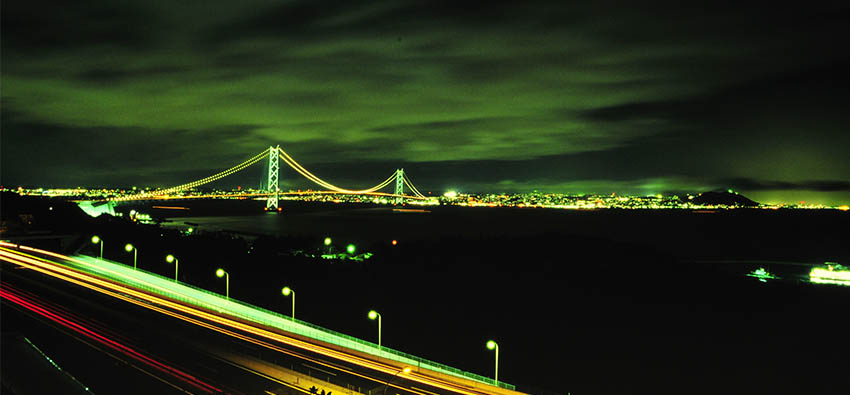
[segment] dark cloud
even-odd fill
[[[157,20],[156,15],[147,12],[146,7],[139,4],[118,3],[106,0],[90,0],[69,2],[56,0],[34,0],[30,1],[4,1],[0,6],[2,22],[2,44],[5,49],[30,53],[54,50],[63,50],[93,46],[109,46],[125,48],[143,48],[152,44],[149,34],[152,22]]]
[[[800,5],[657,2],[589,2],[375,1],[371,2],[295,1],[276,3],[248,0],[240,2],[179,3],[162,1],[2,2],[3,179],[11,182],[56,183],[60,168],[69,180],[121,183],[191,178],[204,167],[239,161],[273,144],[281,144],[301,162],[342,184],[371,185],[372,179],[403,165],[418,174],[424,189],[466,185],[483,190],[535,188],[606,190],[613,186],[636,192],[724,187],[732,180],[749,180],[753,192],[768,184],[787,191],[830,192],[815,180],[850,181],[847,99],[850,58],[846,49],[848,6],[843,2]],[[42,168],[22,165],[24,151],[46,156]],[[121,170],[115,163],[140,170]]]
[[[836,180],[818,180],[801,182],[771,181],[738,178],[726,180],[725,183],[739,189],[746,190],[762,191],[777,190],[812,191],[827,192],[833,192],[850,191],[850,181]]]

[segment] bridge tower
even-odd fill
[[[269,146],[269,157],[268,174],[267,191],[269,194],[267,201],[266,210],[271,211],[279,211],[279,188],[278,184],[279,166],[279,146]]]
[[[400,204],[403,202],[403,198],[401,196],[404,192],[404,172],[403,168],[397,169],[395,175],[396,179],[395,186],[395,195],[397,195],[395,198],[394,204]]]

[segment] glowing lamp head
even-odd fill
[[[347,253],[350,254],[354,254],[356,250],[356,248],[353,244],[349,244],[346,248]]]
[[[374,320],[378,317],[378,313],[374,310],[370,310],[368,314],[368,318],[372,320]]]
[[[394,246],[398,244],[398,241],[396,240],[392,240],[391,244]]]
[[[403,368],[402,372],[406,374],[410,373],[412,369],[410,367],[406,367],[404,368]]]
[[[131,210],[129,213],[130,216],[134,216],[137,213],[136,210]]]
[[[285,296],[289,296],[292,292],[291,288],[287,287],[284,287],[282,290],[282,294]]]
[[[223,269],[219,268],[216,272],[216,276],[220,278],[223,277],[226,273]]]
[[[331,244],[332,240],[330,237],[326,237],[324,240],[324,244],[325,246],[329,246]]]
[[[188,233],[192,233],[194,230],[195,229],[191,227],[190,226],[187,230]]]
[[[125,251],[130,252],[134,250],[136,248],[131,244],[129,243],[125,245]]]
[[[97,244],[101,242],[101,240],[98,235],[94,235],[93,237],[92,235],[91,241],[93,244]]]
[[[166,261],[169,263],[173,263],[175,261],[175,257],[172,255],[170,254],[166,256]]]
[[[497,347],[497,343],[495,341],[491,340],[490,340],[486,343],[486,347],[491,350],[495,349]]]

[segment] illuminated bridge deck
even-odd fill
[[[455,377],[464,381],[478,383],[477,388],[491,387],[487,393],[515,393],[515,386],[502,382],[495,383],[493,379],[448,366],[385,347],[380,347],[376,344],[286,316],[185,284],[178,283],[171,279],[130,267],[122,264],[81,255],[69,257],[20,246],[23,253],[37,255],[44,253],[61,259],[61,266],[107,280],[186,305],[212,312],[217,312],[219,316],[232,318],[241,321],[275,329],[300,338],[330,345],[353,355],[362,356],[378,361],[390,361],[402,366],[412,366],[423,372],[431,372],[443,377]],[[0,242],[0,251],[4,255],[15,252],[16,244]],[[54,264],[60,264],[55,260],[49,260]]]

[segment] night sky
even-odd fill
[[[518,192],[537,190],[550,192],[648,194],[733,188],[760,202],[850,203],[850,111],[848,95],[850,16],[846,2],[763,3],[728,7],[709,2],[648,2],[420,1],[193,1],[2,1],[2,185],[7,186],[169,186],[199,178],[243,161],[271,145],[279,144],[303,165],[330,182],[350,189],[373,186],[402,166],[421,191]],[[230,182],[258,187],[263,170],[257,165]],[[308,188],[310,183],[289,169],[281,175],[283,188]]]

